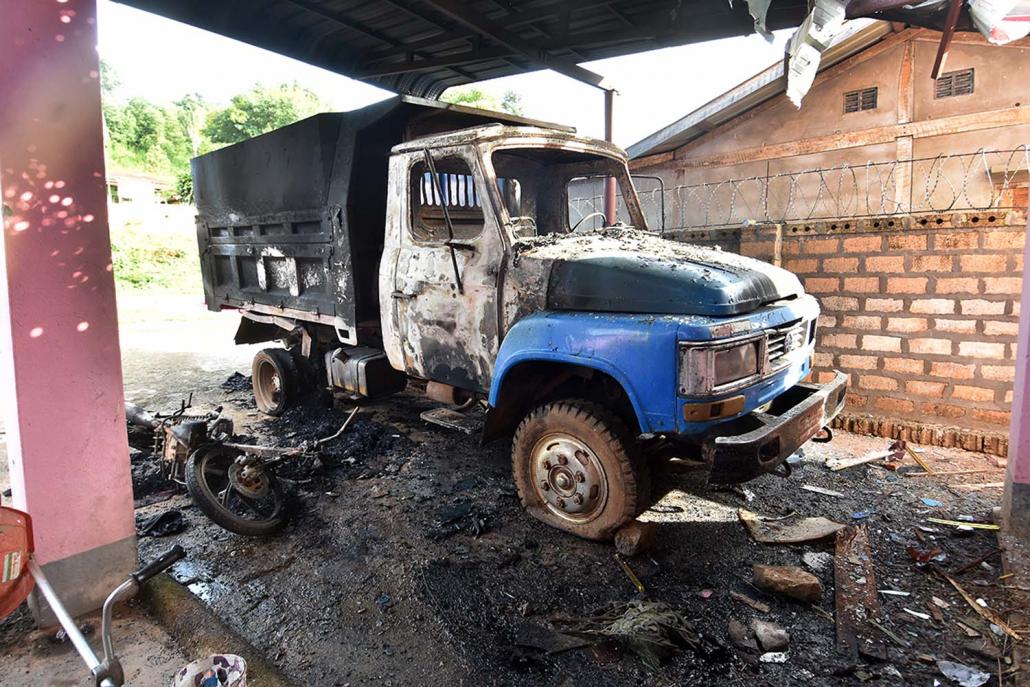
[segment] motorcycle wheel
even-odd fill
[[[186,466],[186,485],[189,493],[200,510],[217,524],[234,533],[249,536],[268,535],[282,528],[288,520],[284,506],[285,500],[281,487],[273,474],[258,467],[245,474],[236,460],[242,453],[218,444],[210,444],[197,450],[188,458]]]

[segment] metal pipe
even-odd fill
[[[605,222],[607,226],[615,225],[617,210],[616,187],[616,179],[610,175],[605,182],[604,194]],[[613,143],[613,123],[614,89],[606,89],[604,93],[604,118],[605,140]]]
[[[67,611],[43,572],[34,559],[30,557],[28,563],[28,568],[36,583],[37,587],[44,597],[76,650],[91,671],[100,666],[100,662],[89,643],[82,634],[74,620]]]
[[[115,660],[115,656],[111,634],[111,630],[113,615],[113,606],[123,597],[133,595],[138,589],[138,585],[132,577],[117,587],[108,597],[103,605],[101,631],[104,654],[105,664],[109,665]]]

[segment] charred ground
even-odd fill
[[[841,435],[830,445],[808,445],[790,480],[766,477],[747,484],[745,493],[711,490],[697,475],[659,474],[659,491],[669,493],[649,517],[662,520],[657,549],[629,561],[652,597],[684,611],[704,638],[704,650],[680,652],[656,671],[649,671],[632,653],[611,644],[550,654],[525,646],[557,617],[580,617],[633,598],[637,591],[613,559],[613,547],[576,539],[530,520],[520,509],[510,476],[508,447],[504,441],[481,447],[477,438],[426,425],[418,415],[435,404],[408,393],[364,408],[345,435],[328,445],[328,466],[292,474],[293,520],[284,532],[267,539],[249,539],[226,532],[209,521],[182,496],[141,508],[140,516],[175,507],[183,509],[190,527],[176,538],[191,554],[172,573],[300,684],[333,685],[453,683],[474,685],[607,684],[842,685],[946,682],[930,658],[958,661],[995,674],[1010,650],[945,582],[913,564],[905,545],[943,549],[938,566],[950,571],[998,547],[993,532],[979,531],[962,538],[925,518],[969,515],[989,523],[996,490],[967,493],[949,489],[939,479],[902,477],[902,473],[867,465],[830,473],[824,460],[886,449],[886,440]],[[776,546],[754,543],[735,515],[739,506],[768,516],[821,515],[846,523],[866,510],[878,588],[910,592],[911,597],[881,596],[883,624],[911,646],[890,645],[887,661],[851,662],[835,650],[833,566],[817,571],[826,592],[817,608],[758,591],[750,583],[753,563],[800,565],[805,551],[833,552],[832,540],[814,545]],[[346,412],[311,403],[274,420],[257,414],[244,379],[229,379],[221,396],[196,400],[226,407],[241,431],[267,444],[288,445],[334,433]],[[732,617],[748,625],[754,617],[779,623],[792,634],[786,664],[767,664],[732,645],[726,627]],[[1002,612],[1011,606],[997,557],[957,577],[970,592]],[[939,470],[990,466],[981,455],[931,448],[921,455]],[[941,622],[911,617],[903,608],[925,613],[933,595],[948,602]],[[736,590],[770,606],[763,614],[730,598]],[[168,539],[143,539],[142,556],[151,556],[168,546]],[[802,483],[837,490],[846,496],[831,497],[800,490]],[[998,473],[961,477],[962,482],[998,482]],[[953,621],[959,620],[981,632],[973,638]],[[937,530],[915,534],[917,525]],[[943,505],[925,506],[922,496]]]

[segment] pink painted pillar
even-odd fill
[[[1007,532],[1025,539],[1030,537],[1030,404],[1026,396],[1030,389],[1030,321],[1030,314],[1026,309],[1030,304],[1030,280],[1026,276],[1026,267],[1030,258],[1030,211],[1028,211],[1028,237],[1024,247],[1024,276],[1021,300],[1015,382],[1009,440],[1009,449],[1005,491],[1002,506],[1002,521]]]
[[[107,591],[136,566],[137,557],[114,288],[107,217],[96,27],[96,0],[3,0],[0,9],[0,194],[3,204],[3,239],[0,246],[0,398],[5,417],[14,506],[28,511],[33,517],[37,558],[74,614],[98,607]],[[40,597],[32,607],[39,623],[53,620]]]

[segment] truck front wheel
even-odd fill
[[[612,413],[601,406],[584,400],[570,399],[543,404],[531,411],[520,424],[514,436],[512,452],[513,475],[522,505],[531,515],[548,524],[586,539],[606,540],[648,506],[649,474],[625,425]]]

